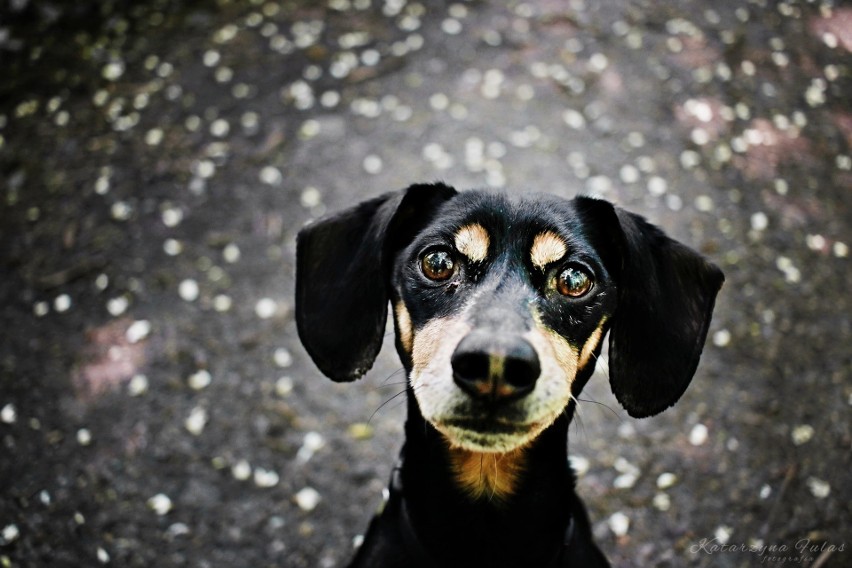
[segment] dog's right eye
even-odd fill
[[[451,253],[445,250],[435,250],[426,254],[421,261],[421,269],[424,275],[431,280],[436,281],[443,281],[449,279],[455,272],[455,262]]]

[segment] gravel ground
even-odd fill
[[[631,420],[608,392],[604,369],[588,388],[571,434],[571,453],[601,546],[616,566],[852,566],[852,326],[849,291],[852,232],[852,9],[830,0],[580,0],[409,2],[405,0],[76,2],[9,0],[0,2],[0,412],[0,567],[92,566],[283,567],[343,566],[378,502],[401,439],[403,377],[389,341],[373,371],[357,385],[336,385],[322,378],[299,344],[293,319],[294,235],[309,219],[416,181],[444,180],[456,186],[598,194],[647,217],[717,261],[727,274],[700,369],[681,403],[655,419]]]

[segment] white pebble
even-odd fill
[[[165,226],[171,228],[175,227],[180,224],[183,219],[183,211],[176,207],[171,207],[162,211],[161,216],[162,221]]]
[[[696,151],[690,150],[686,150],[681,153],[679,157],[681,165],[685,169],[691,169],[697,167],[701,162],[701,156]]]
[[[257,487],[267,488],[276,486],[279,482],[280,478],[278,474],[274,471],[257,468],[254,473],[254,481]]]
[[[597,194],[604,194],[608,192],[612,189],[612,182],[610,178],[604,175],[597,175],[589,178],[586,183],[586,189],[594,195]]]
[[[807,484],[813,496],[819,499],[825,499],[830,493],[831,488],[828,482],[812,476],[807,479]]]
[[[590,70],[597,73],[601,73],[603,71],[608,67],[609,63],[608,58],[604,54],[600,53],[595,53],[589,58],[588,62],[588,66]]]
[[[296,503],[301,510],[308,512],[314,510],[320,502],[321,498],[320,494],[314,489],[310,487],[306,487],[299,491],[294,497]]]
[[[826,245],[826,239],[822,235],[816,234],[810,234],[806,236],[806,244],[810,250],[817,251],[825,250]]]
[[[148,499],[147,503],[148,507],[154,511],[157,515],[161,516],[165,515],[172,510],[173,506],[171,499],[167,495],[160,493]]]
[[[316,207],[322,203],[322,194],[316,187],[307,187],[302,191],[300,198],[300,202],[303,207],[310,208]]]
[[[571,455],[569,458],[569,462],[571,467],[577,476],[581,476],[585,474],[589,471],[590,467],[590,461],[586,458],[582,456],[575,455]]]
[[[625,473],[614,478],[613,487],[617,489],[628,489],[633,487],[636,483],[638,479],[638,476],[632,473]]]
[[[133,212],[133,208],[127,203],[123,201],[119,201],[112,204],[112,207],[110,207],[110,216],[117,221],[127,221],[130,217]]]
[[[195,390],[202,390],[211,384],[212,377],[209,371],[203,369],[194,373],[188,377],[188,383],[191,388]]]
[[[449,97],[443,93],[435,93],[429,97],[429,102],[430,106],[433,110],[440,111],[446,110],[449,107],[450,103]]]
[[[382,171],[383,167],[383,163],[381,157],[374,155],[368,155],[363,162],[363,167],[366,172],[372,175],[378,174]]]
[[[2,533],[0,533],[0,544],[6,545],[10,544],[19,538],[20,534],[20,530],[15,524],[10,524],[3,528]]]
[[[636,434],[636,430],[633,424],[629,422],[622,422],[617,429],[618,436],[623,439],[629,440],[635,438]]]
[[[694,99],[689,99],[684,105],[687,110],[696,118],[700,121],[705,123],[710,122],[713,118],[713,111],[711,106],[705,101]]]
[[[107,551],[101,547],[98,547],[96,552],[98,561],[103,564],[106,564],[110,562],[110,557]]]
[[[233,465],[231,469],[231,472],[234,478],[240,481],[244,481],[250,478],[252,472],[252,468],[248,461],[244,460],[240,460],[240,461]]]
[[[750,221],[752,229],[756,231],[761,231],[765,230],[768,226],[769,221],[768,217],[765,213],[761,212],[757,212],[751,215]]]
[[[795,427],[792,431],[791,435],[794,445],[799,446],[804,444],[811,440],[815,432],[814,428],[810,425],[804,424]]]
[[[299,136],[303,139],[310,139],[316,137],[321,131],[321,126],[319,121],[313,119],[309,119],[302,124],[299,131]]]
[[[705,425],[701,424],[696,424],[692,429],[689,435],[689,443],[694,446],[701,446],[707,441],[708,437],[708,429]]]
[[[779,256],[776,260],[776,267],[784,273],[785,281],[789,283],[798,283],[801,279],[801,271],[795,266],[790,258],[783,256]]]
[[[658,176],[653,176],[648,180],[648,184],[647,186],[650,194],[658,196],[662,195],[667,192],[668,185],[667,181],[663,178]]]
[[[623,457],[618,457],[613,466],[619,473],[626,473],[636,475],[638,476],[641,470],[636,466]]]
[[[14,424],[17,419],[17,412],[14,403],[7,403],[0,411],[0,421],[6,424]]]
[[[229,133],[230,127],[229,123],[223,119],[217,119],[211,124],[210,128],[210,132],[213,136],[221,138],[225,136]]]
[[[66,294],[61,295],[56,297],[54,301],[54,307],[55,311],[61,313],[67,311],[71,306],[72,302],[70,296]]]
[[[214,162],[210,160],[201,160],[192,164],[192,172],[198,177],[202,179],[209,179],[215,174],[216,166]]]
[[[677,195],[670,195],[672,194],[666,196],[666,206],[673,211],[678,211],[682,209],[683,205],[682,199]]]
[[[189,417],[185,421],[185,427],[190,433],[196,436],[200,435],[203,431],[208,421],[208,415],[206,410],[201,407],[196,407],[191,410]]]
[[[207,67],[214,67],[220,62],[221,56],[219,52],[215,50],[207,50],[203,55],[203,64]]]
[[[443,32],[449,35],[458,35],[463,30],[463,25],[458,20],[451,18],[447,18],[442,22],[441,27]]]
[[[167,528],[167,533],[170,537],[174,537],[183,536],[189,534],[190,530],[188,526],[184,523],[174,523]]]
[[[629,529],[630,521],[626,514],[621,512],[617,512],[610,516],[607,522],[608,525],[613,534],[617,537],[622,537],[626,535]]]
[[[586,124],[586,120],[582,113],[573,109],[564,110],[562,117],[566,125],[575,130],[580,130],[584,128]]]
[[[149,383],[147,377],[142,374],[135,374],[128,383],[128,391],[131,396],[140,396],[148,391]]]
[[[218,312],[227,312],[231,307],[233,302],[231,298],[224,294],[219,294],[213,298],[213,305],[214,309]]]
[[[125,68],[125,64],[120,61],[117,61],[106,64],[102,69],[102,77],[109,81],[114,81],[120,78],[124,74]]]
[[[620,179],[625,183],[629,184],[634,183],[638,181],[640,176],[639,170],[634,166],[628,164],[621,167],[619,173]]]
[[[92,437],[91,433],[88,429],[82,428],[77,431],[76,437],[78,444],[82,446],[86,446],[90,445],[92,441]]]
[[[325,91],[320,97],[320,103],[323,107],[330,108],[334,108],[340,103],[341,97],[339,93],[335,91]]]
[[[275,186],[280,185],[283,180],[283,176],[279,169],[272,166],[267,166],[261,169],[259,176],[260,181],[265,184]]]
[[[659,489],[666,489],[672,487],[677,481],[677,477],[675,474],[668,472],[664,472],[657,477],[656,484]]]
[[[695,200],[695,206],[697,210],[704,212],[709,212],[713,210],[714,204],[712,199],[708,196],[704,195],[699,195]]]
[[[714,536],[718,543],[723,545],[729,542],[733,532],[733,530],[731,527],[722,525],[717,528],[714,533]]]
[[[33,309],[33,313],[38,317],[43,317],[49,313],[50,307],[48,303],[44,301],[39,301],[34,304]]]
[[[273,358],[275,363],[278,367],[285,368],[289,367],[293,364],[293,360],[292,356],[289,351],[285,348],[279,348],[274,351]]]
[[[154,146],[159,145],[162,141],[164,137],[164,133],[162,129],[158,128],[153,128],[146,132],[144,139],[145,143],[150,146]]]
[[[132,344],[138,343],[147,337],[151,330],[151,323],[147,320],[137,320],[129,326],[125,334],[127,341]]]
[[[770,486],[768,484],[764,484],[761,488],[759,492],[759,495],[760,499],[764,500],[768,499],[771,495],[772,494],[772,490]]]
[[[671,506],[671,500],[668,494],[664,493],[657,493],[654,497],[652,501],[653,506],[658,510],[663,511],[668,511]]]
[[[181,242],[173,238],[169,238],[164,241],[163,245],[163,249],[166,254],[170,256],[176,256],[182,252],[183,246]]]
[[[196,300],[199,295],[199,287],[197,282],[192,279],[184,279],[179,285],[178,291],[181,298],[186,301],[191,302]]]
[[[312,431],[305,434],[303,444],[298,451],[296,455],[296,462],[303,464],[310,460],[315,453],[325,445],[325,441],[321,434]]]
[[[234,243],[230,243],[224,247],[223,252],[223,258],[227,263],[232,264],[238,262],[241,256],[241,252],[238,246]]]
[[[725,347],[729,345],[731,340],[731,333],[726,329],[722,329],[717,331],[713,335],[713,344],[718,347]]]
[[[275,315],[278,307],[276,301],[270,298],[262,298],[255,304],[255,312],[258,317],[262,319],[268,319]]]
[[[278,396],[283,397],[287,396],[292,393],[294,387],[294,383],[291,377],[287,376],[281,376],[276,382],[275,387],[275,391]]]

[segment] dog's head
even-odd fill
[[[558,418],[590,377],[607,331],[610,337],[609,370],[612,392],[632,417],[652,416],[675,403],[683,393],[697,368],[717,293],[724,279],[719,269],[643,220],[602,200],[583,197],[567,200],[541,194],[511,199],[503,195],[475,191],[458,193],[446,185],[419,185],[375,199],[306,227],[299,235],[297,251],[297,322],[301,340],[319,368],[334,381],[352,381],[367,372],[381,347],[389,303],[393,306],[397,346],[421,413],[453,446],[475,451],[504,452],[525,446]]]

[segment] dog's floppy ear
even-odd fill
[[[613,211],[621,234],[622,248],[620,273],[617,278],[618,303],[610,332],[609,369],[611,388],[618,401],[631,416],[639,418],[654,415],[673,405],[685,391],[696,370],[706,337],[716,296],[724,280],[723,272],[692,249],[672,239],[639,216],[614,207]]]
[[[318,221],[300,231],[297,241],[296,292],[296,319],[300,339],[317,366],[324,374],[336,381],[351,381],[361,377],[372,365],[381,347],[387,317],[388,291],[387,275],[392,254],[402,245],[399,240],[412,236],[411,226],[427,221],[438,205],[455,195],[455,190],[442,184],[413,185],[404,191],[386,194],[330,217]]]

